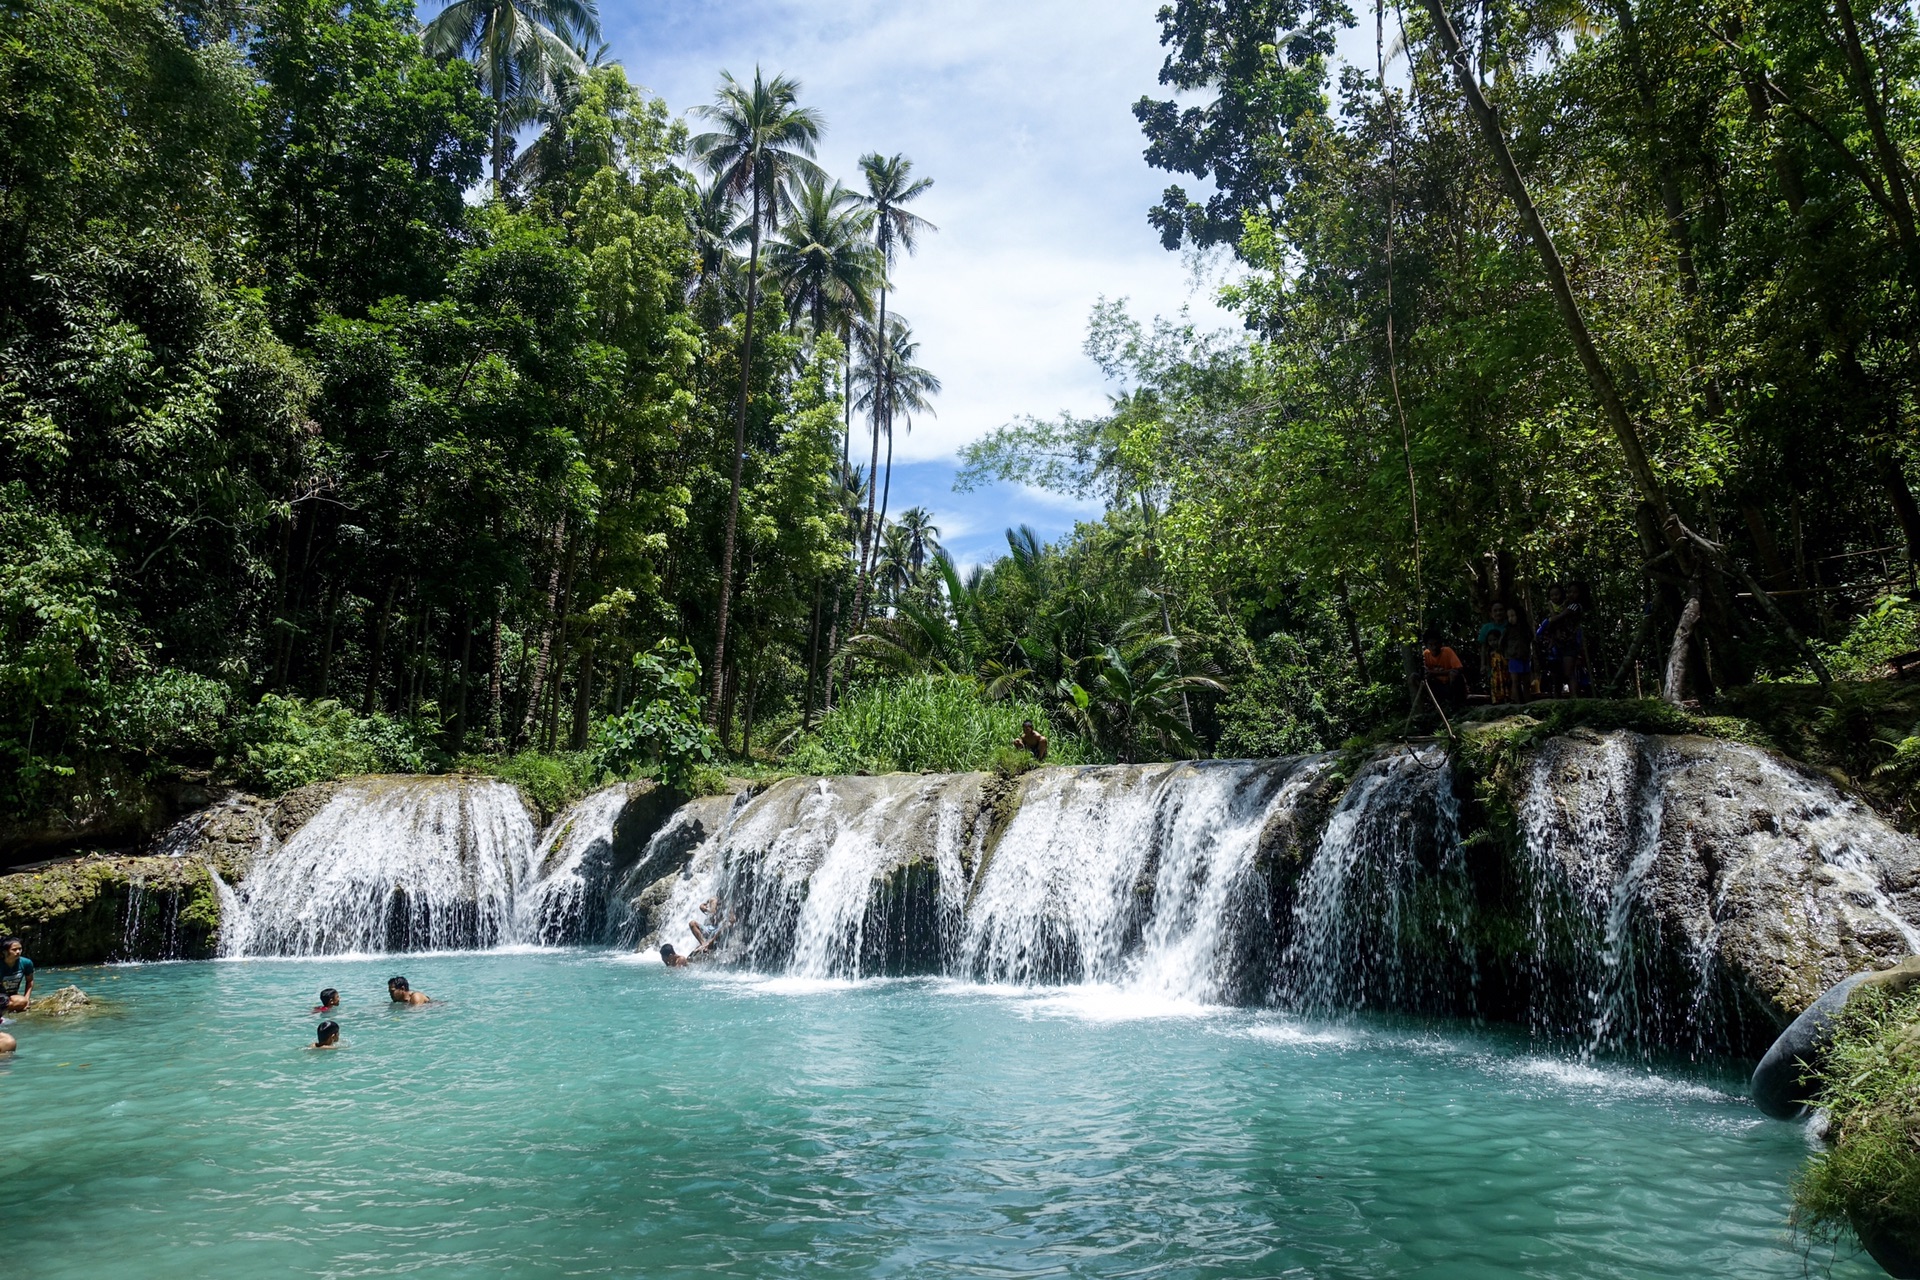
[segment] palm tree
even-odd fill
[[[879,521],[884,524],[890,492],[890,475],[893,446],[892,424],[898,416],[910,432],[912,412],[932,413],[930,397],[942,389],[939,378],[915,364],[919,346],[908,323],[897,315],[887,324],[885,343],[879,342],[878,330],[863,326],[856,336],[861,347],[860,362],[854,369],[853,384],[861,388],[855,405],[869,412],[878,429],[883,422],[887,444],[886,466],[882,475]],[[870,484],[868,495],[869,529],[873,529],[873,492]],[[865,617],[857,598],[856,617]]]
[[[911,558],[912,542],[907,530],[897,524],[889,524],[882,532],[875,568],[876,584],[884,598],[891,604],[898,604],[914,584],[915,574]]]
[[[761,237],[771,230],[788,204],[789,181],[818,178],[821,172],[811,160],[824,124],[817,112],[797,106],[800,84],[782,75],[766,82],[757,67],[750,88],[725,72],[714,102],[697,110],[718,128],[691,140],[692,151],[734,201],[748,200],[750,210],[746,225],[750,247],[740,363],[741,375],[731,469],[730,494],[720,570],[720,593],[713,664],[712,718],[720,715],[725,673],[725,654],[752,364],[752,346]]]
[[[938,228],[904,207],[932,186],[931,178],[912,179],[912,162],[902,154],[883,158],[877,151],[861,158],[860,164],[869,189],[864,201],[872,211],[874,243],[880,259],[881,276],[878,315],[874,330],[883,334],[888,332],[887,302],[895,250],[914,251],[920,234]],[[875,527],[870,489],[866,521],[862,535],[862,588],[856,598],[856,617],[864,603],[864,583],[867,569],[866,558]],[[873,426],[873,441],[869,475],[877,474],[879,466],[879,440],[884,423],[876,416]],[[890,460],[886,483],[890,486]]]
[[[1111,643],[1079,664],[1089,672],[1083,681],[1061,680],[1059,689],[1078,728],[1090,737],[1107,739],[1124,764],[1134,762],[1137,741],[1144,733],[1156,736],[1163,751],[1175,746],[1192,752],[1198,749],[1190,728],[1174,707],[1189,691],[1204,690],[1224,694],[1225,686],[1211,677],[1180,674],[1170,656],[1173,648],[1162,636],[1131,647],[1127,654]]]
[[[932,521],[932,515],[926,508],[917,506],[904,511],[895,526],[903,530],[909,541],[910,553],[909,559],[914,574],[917,578],[930,558],[940,553],[942,549],[939,542],[940,530]]]
[[[768,268],[783,284],[794,324],[807,317],[816,335],[842,329],[835,321],[868,311],[878,282],[877,253],[863,242],[873,220],[856,194],[836,181],[813,180],[800,183],[789,195],[794,213],[767,247]]]
[[[452,0],[426,27],[422,36],[425,53],[439,59],[468,56],[476,67],[482,87],[495,102],[492,136],[492,176],[497,195],[505,179],[508,140],[515,125],[528,122],[530,102],[551,98],[556,74],[580,74],[585,66],[578,49],[590,46],[601,38],[597,0]]]

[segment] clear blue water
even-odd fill
[[[58,974],[112,1000],[113,1013],[20,1025],[21,1051],[0,1072],[7,1213],[0,1227],[0,1275],[29,1277],[329,1275],[1432,1277],[1804,1277],[1808,1265],[1786,1229],[1789,1179],[1807,1151],[1800,1129],[1763,1120],[1730,1080],[1561,1061],[1474,1029],[1305,1025],[1265,1012],[1156,1010],[1115,992],[990,990],[925,980],[833,985],[679,971],[605,952],[153,965]],[[319,986],[343,990],[345,1049],[308,1052]],[[382,984],[397,971],[442,1002],[415,1010],[387,1006]],[[1872,1276],[1870,1263],[1843,1256],[1834,1276]]]

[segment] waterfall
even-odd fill
[[[612,786],[590,794],[557,818],[535,848],[529,867],[534,879],[523,892],[515,894],[511,941],[551,945],[571,943],[603,936],[607,917],[607,890],[614,862],[617,824],[633,796],[629,786]]]
[[[719,954],[752,968],[821,979],[936,968],[954,899],[941,886],[971,855],[984,780],[978,775],[892,775],[884,777],[790,778],[738,803],[722,826],[700,845],[663,908],[657,937],[687,954],[697,945],[688,927],[709,897],[718,899],[727,926]]]
[[[1322,1013],[1357,1008],[1471,1012],[1475,980],[1474,958],[1466,936],[1474,903],[1459,840],[1459,807],[1447,754],[1437,744],[1396,751],[1368,763],[1351,782],[1327,823],[1316,854],[1302,877],[1292,912],[1291,936],[1283,961],[1282,998],[1289,1007]]]
[[[265,850],[238,886],[215,885],[223,906],[221,948],[225,955],[315,955],[490,947],[508,943],[554,944],[596,939],[605,932],[607,883],[612,874],[616,825],[634,793],[630,786],[615,786],[591,794],[561,814],[541,839],[516,788],[498,780],[466,777],[368,777],[342,784],[320,810],[283,844]]]

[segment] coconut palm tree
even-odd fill
[[[788,206],[790,182],[824,178],[812,160],[824,123],[815,111],[797,106],[800,84],[782,75],[765,81],[757,67],[750,87],[725,72],[714,102],[697,110],[717,128],[691,139],[690,149],[731,199],[749,204],[746,228],[750,247],[740,362],[741,375],[731,469],[730,493],[720,569],[720,590],[714,654],[711,717],[719,717],[725,676],[725,656],[752,364],[753,336],[761,242]]]
[[[929,559],[941,553],[942,549],[939,540],[940,528],[932,522],[932,515],[926,508],[917,506],[903,512],[896,524],[904,533],[908,540],[910,550],[909,559],[915,578],[921,574]]]
[[[874,244],[880,258],[881,275],[876,333],[888,332],[887,305],[893,261],[896,251],[914,252],[920,235],[938,228],[905,207],[932,186],[931,178],[912,179],[912,162],[902,154],[885,157],[876,152],[862,157],[860,163],[869,190],[863,200],[872,211]],[[866,574],[866,557],[875,528],[870,489],[868,511],[862,537],[862,583]],[[872,448],[868,475],[878,474],[880,434],[886,427],[878,416],[873,421]],[[857,593],[856,617],[864,600],[863,593]]]
[[[601,39],[597,0],[452,0],[423,30],[424,52],[435,58],[467,57],[476,67],[482,87],[495,102],[492,136],[492,174],[496,195],[505,181],[508,140],[515,125],[527,122],[529,103],[552,97],[556,74],[580,74],[586,65],[578,49],[592,46]]]
[[[876,329],[863,326],[856,336],[861,348],[859,363],[854,368],[853,383],[859,390],[855,406],[869,412],[876,424],[884,424],[887,447],[885,469],[882,473],[879,519],[884,524],[890,491],[890,476],[893,441],[892,427],[897,418],[910,433],[912,413],[932,413],[931,398],[941,390],[941,382],[934,374],[916,365],[919,343],[913,338],[911,327],[902,317],[894,316],[886,328],[886,342],[880,343]],[[870,514],[874,497],[870,484],[868,496]]]
[[[1159,637],[1123,649],[1111,643],[1077,664],[1084,673],[1080,681],[1061,679],[1059,689],[1071,718],[1086,736],[1109,743],[1124,764],[1135,762],[1138,741],[1146,734],[1156,738],[1163,753],[1176,747],[1194,753],[1199,749],[1191,730],[1175,708],[1189,691],[1227,692],[1224,685],[1211,677],[1180,674],[1172,658],[1173,646]]]
[[[782,282],[793,324],[807,318],[816,335],[841,331],[840,318],[867,313],[879,283],[877,252],[864,242],[873,219],[856,194],[836,181],[816,180],[799,183],[790,193],[792,215],[767,246],[768,269]]]

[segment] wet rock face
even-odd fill
[[[1645,1042],[1696,1046],[1761,1051],[1778,1031],[1848,973],[1885,966],[1920,948],[1920,842],[1899,832],[1822,776],[1745,745],[1694,737],[1652,737],[1622,732],[1565,734],[1539,746],[1527,764],[1525,794],[1517,799],[1521,854],[1543,881],[1560,880],[1558,901],[1541,888],[1542,917],[1567,917],[1572,949],[1599,958],[1593,973],[1573,975],[1602,993],[1600,1004],[1583,1011],[1602,1032],[1635,1020],[1649,1030]]]

